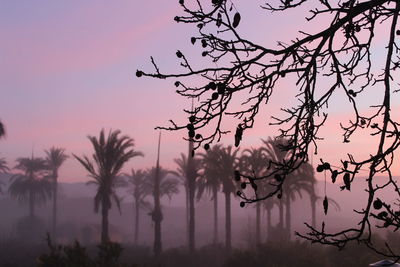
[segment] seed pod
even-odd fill
[[[136,71],[136,76],[139,77],[141,77],[143,74],[143,72],[139,70]]]
[[[196,117],[195,116],[191,116],[190,115],[189,120],[191,123],[195,122]]]
[[[232,25],[235,29],[239,24],[241,19],[241,15],[237,12],[234,16],[233,22]]]
[[[237,196],[241,196],[242,194],[242,192],[241,191],[237,191],[236,194]]]
[[[219,27],[222,25],[222,18],[221,13],[218,13],[217,19],[216,22],[216,26]]]
[[[331,177],[332,181],[332,183],[335,183],[336,181],[336,179],[338,175],[338,171],[336,170],[335,169],[332,173]]]
[[[180,83],[181,82],[177,81],[173,84],[177,87],[179,87]]]
[[[323,165],[318,165],[316,169],[318,173],[319,172],[323,172],[324,170],[324,169]]]
[[[241,188],[244,189],[246,188],[247,184],[245,183],[241,183]]]
[[[281,193],[277,195],[277,198],[280,199],[282,198],[282,194]]]
[[[383,204],[381,200],[378,198],[373,202],[373,207],[378,210],[382,208]]]
[[[343,181],[345,185],[345,188],[350,191],[350,182],[351,184],[350,179],[350,174],[346,172],[343,177]]]
[[[226,87],[224,83],[220,83],[217,85],[218,89],[219,90],[217,90],[219,94],[223,94],[225,91]]]
[[[201,139],[202,137],[202,135],[200,134],[196,134],[195,137],[195,139]]]
[[[202,39],[201,41],[203,49],[204,48],[206,48],[207,47],[207,43],[205,39]]]
[[[240,206],[241,208],[245,207],[245,202],[241,201],[243,202],[240,202]]]
[[[205,150],[207,150],[211,147],[210,146],[209,144],[205,144],[204,147]]]
[[[184,0],[179,0],[179,4],[183,5],[184,4]]]
[[[327,162],[326,162],[322,165],[324,169],[325,170],[330,170],[330,164]]]
[[[191,43],[194,45],[196,42],[196,38],[195,37],[191,37]]]
[[[213,93],[211,98],[213,99],[211,100],[217,100],[219,96],[219,95],[216,91],[215,93]]]
[[[182,58],[183,57],[183,53],[182,55],[181,51],[178,50],[176,53],[176,55],[178,58]]]
[[[195,131],[193,130],[189,130],[188,133],[189,138],[193,138],[195,135]]]
[[[328,207],[328,200],[326,195],[323,201],[324,214],[327,215]]]
[[[194,130],[194,125],[190,123],[188,124],[187,124],[186,128],[189,130]]]
[[[397,30],[396,33],[396,35],[400,35],[400,30]]]
[[[218,86],[214,83],[216,82],[210,82],[208,85],[210,89],[215,90],[217,87]]]

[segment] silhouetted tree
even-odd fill
[[[53,211],[52,218],[52,232],[53,240],[56,241],[57,239],[56,227],[57,223],[57,209],[58,187],[58,171],[61,166],[68,157],[65,153],[65,149],[61,148],[52,147],[48,150],[45,150],[47,167],[51,170],[52,190],[53,202],[52,213]]]
[[[286,177],[287,181],[283,187],[285,206],[286,204],[286,216],[285,220],[286,226],[285,225],[286,237],[289,241],[291,237],[291,202],[296,199],[296,194],[300,198],[302,198],[302,192],[313,192],[314,188],[315,178],[309,171],[307,172],[310,168],[312,171],[312,166],[306,163],[301,166],[301,167],[291,174]],[[316,208],[312,206],[311,210]],[[311,206],[316,204],[311,203]],[[310,195],[311,198],[315,196]]]
[[[208,166],[209,165],[205,171],[208,171],[214,174],[209,174],[210,177],[219,177],[222,185],[222,191],[225,197],[225,244],[228,250],[231,248],[231,194],[235,193],[236,187],[234,183],[233,176],[233,172],[238,166],[238,149],[233,149],[232,146],[224,147],[217,145],[212,149],[215,150],[206,157],[206,158],[211,156],[212,161],[207,161]]]
[[[159,166],[151,168],[148,172],[148,176],[146,182],[147,191],[154,194],[158,194],[157,198],[160,199],[164,196],[167,196],[170,200],[173,194],[179,193],[179,180],[174,178],[168,177],[172,172],[168,170],[163,168],[157,164]],[[163,218],[162,210],[160,204],[160,208],[158,212],[154,204],[152,212],[150,213],[152,220],[160,223],[155,229],[155,234],[154,251],[157,257],[159,256],[162,250],[161,225]]]
[[[202,145],[207,149],[212,142],[220,141],[221,135],[229,131],[221,129],[226,116],[233,116],[239,120],[235,136],[235,144],[239,145],[246,130],[253,127],[256,116],[264,103],[268,104],[271,96],[283,79],[289,83],[298,102],[281,109],[286,114],[279,117],[273,116],[273,124],[279,127],[279,136],[288,140],[284,147],[290,156],[283,162],[274,162],[275,170],[267,175],[273,178],[277,173],[282,177],[274,185],[274,190],[263,196],[242,196],[244,203],[251,203],[282,194],[285,177],[307,162],[311,144],[317,153],[321,129],[327,123],[328,107],[332,102],[332,98],[342,91],[347,101],[342,101],[343,109],[350,108],[352,118],[341,125],[344,144],[350,142],[356,134],[371,135],[375,142],[368,143],[372,149],[356,160],[350,150],[345,159],[339,160],[337,168],[323,160],[318,169],[329,173],[334,183],[339,176],[343,182],[340,188],[348,190],[362,168],[368,169],[369,173],[364,185],[368,195],[363,206],[357,213],[360,219],[357,226],[343,229],[328,234],[323,224],[320,228],[309,225],[309,233],[299,235],[309,240],[342,248],[351,241],[360,242],[370,247],[374,247],[372,238],[373,226],[377,221],[379,227],[398,229],[400,225],[400,215],[393,197],[377,198],[381,191],[389,189],[400,197],[400,191],[391,169],[393,162],[397,162],[395,151],[400,147],[400,135],[398,118],[393,114],[393,94],[397,92],[399,67],[398,20],[400,8],[400,2],[393,0],[350,0],[344,1],[322,0],[313,2],[304,0],[266,0],[261,8],[268,12],[280,12],[284,15],[288,10],[294,10],[298,13],[310,10],[305,14],[308,23],[318,23],[318,27],[310,27],[311,33],[301,30],[287,42],[278,41],[277,45],[266,46],[254,40],[249,40],[241,27],[244,18],[232,1],[222,0],[187,2],[180,0],[184,15],[174,17],[176,22],[195,25],[199,33],[190,39],[193,44],[200,43],[203,56],[208,64],[200,64],[201,68],[195,68],[190,59],[181,51],[176,52],[184,71],[167,74],[160,69],[153,58],[154,74],[137,70],[137,77],[148,76],[162,79],[171,78],[178,79],[182,78],[193,83],[177,81],[177,93],[186,98],[198,99],[192,111],[185,111],[193,118],[190,123],[191,134],[202,131],[202,137],[196,140],[196,148]],[[187,128],[187,122],[177,124],[171,119],[172,126],[162,129],[177,130]],[[383,255],[399,260],[400,256],[389,249],[378,251]],[[377,174],[385,176],[385,180],[377,179]],[[366,94],[371,104],[365,105]],[[322,17],[328,22],[315,21]],[[324,201],[326,212],[329,201]],[[243,96],[242,105],[236,105]],[[371,57],[379,51],[379,57]],[[199,79],[185,79],[189,77],[199,77]],[[251,177],[241,177],[250,181]]]
[[[250,176],[258,177],[262,177],[266,175],[268,166],[268,160],[262,148],[251,148],[243,150],[242,154],[240,158],[240,168],[242,172]],[[260,202],[256,202],[256,243],[260,245],[261,239],[261,208],[262,202],[258,201]],[[269,186],[265,181],[267,180],[258,180],[256,183],[259,190],[264,190]]]
[[[181,157],[174,160],[174,162],[178,165],[177,172],[178,176],[184,178],[184,184],[186,191],[186,207],[190,207],[185,210],[189,211],[188,222],[188,245],[190,252],[193,252],[195,248],[195,207],[194,202],[196,186],[196,181],[199,175],[200,165],[200,161],[198,158],[190,157],[187,158],[184,154],[181,154]]]
[[[35,207],[36,203],[41,203],[46,201],[51,198],[52,190],[50,181],[48,178],[48,168],[44,159],[40,158],[36,158],[32,156],[31,158],[26,157],[17,159],[17,165],[13,168],[20,171],[23,173],[14,174],[10,179],[11,183],[8,189],[8,192],[11,197],[21,202],[28,202],[29,208],[29,216],[31,221],[33,221],[35,214]]]
[[[6,133],[4,124],[0,121],[0,138],[4,137]]]
[[[133,196],[135,213],[134,234],[134,244],[138,245],[139,231],[139,226],[140,208],[149,206],[149,203],[144,199],[151,193],[146,186],[148,176],[147,172],[140,169],[135,171],[136,170],[132,169],[130,174],[125,174],[125,177],[127,177],[128,187],[129,187],[128,192]]]
[[[214,220],[213,229],[213,243],[216,244],[218,243],[218,193],[221,187],[221,179],[218,167],[215,163],[218,158],[218,154],[220,149],[220,145],[215,145],[204,153],[199,153],[201,161],[202,168],[200,172],[200,176],[197,184],[198,190],[197,194],[197,198],[199,201],[205,192],[212,196],[211,200],[213,200],[213,216]]]
[[[87,136],[93,146],[94,152],[91,160],[88,156],[79,157],[75,155],[74,156],[84,167],[89,172],[89,176],[93,179],[86,184],[93,184],[97,186],[97,191],[94,200],[94,207],[96,214],[101,206],[102,225],[101,240],[102,244],[109,242],[108,224],[108,213],[111,208],[112,198],[116,203],[119,210],[120,208],[120,200],[116,193],[116,188],[125,184],[120,174],[120,172],[125,163],[135,156],[143,156],[143,153],[134,150],[134,140],[126,136],[120,136],[120,130],[110,131],[106,138],[102,128],[98,139],[94,136]]]
[[[0,158],[0,173],[8,173],[10,170],[8,166],[7,165],[7,160],[6,162],[5,158]],[[0,181],[0,195],[3,191],[2,190],[2,185],[3,187],[4,183],[3,181]]]

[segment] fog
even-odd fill
[[[96,187],[82,183],[59,183],[59,190],[57,240],[58,244],[70,244],[77,241],[86,246],[91,246],[99,243],[101,234],[101,213],[95,213],[93,199],[96,193]],[[28,216],[28,205],[12,199],[6,194],[2,194],[0,198],[0,207],[3,212],[0,224],[0,234],[3,246],[9,242],[22,244],[26,246],[40,246],[40,253],[46,252],[46,233],[51,233],[51,200],[37,206],[34,224],[30,223]],[[335,184],[328,182],[326,191],[328,196],[337,202],[339,208],[331,204],[326,216],[323,212],[322,201],[317,202],[317,227],[324,221],[328,230],[339,230],[346,227],[354,226],[360,218],[354,213],[353,209],[362,207],[366,195],[363,186],[364,179],[360,178],[353,183],[351,192],[340,190],[340,181]],[[187,249],[187,237],[186,214],[184,187],[180,185],[178,194],[174,195],[169,200],[167,196],[161,199],[163,216],[162,225],[162,243],[164,252],[174,248]],[[134,206],[132,196],[128,193],[126,188],[118,188],[118,195],[122,198],[121,213],[114,203],[109,214],[109,233],[111,241],[120,243],[124,246],[134,246]],[[239,204],[239,200],[236,196],[232,201],[232,246],[236,249],[246,250],[256,248],[256,213],[255,204],[246,205],[243,209]],[[213,244],[213,202],[210,196],[205,195],[201,200],[195,202],[195,232],[196,248],[206,247]],[[291,242],[305,242],[293,234],[296,231],[304,234],[307,230],[303,223],[311,223],[310,197],[303,191],[292,204],[291,209],[292,219]],[[154,224],[150,215],[150,209],[141,208],[139,225],[140,229],[138,242],[135,246],[145,248],[150,256],[154,240]],[[277,235],[279,218],[278,207],[274,206],[271,216],[272,230],[267,237],[266,212],[262,208],[261,217],[261,243],[280,244],[279,235]],[[218,243],[223,246],[225,239],[225,210],[224,195],[220,192],[218,196]],[[322,180],[315,184],[317,195],[323,195],[325,184]],[[2,174],[0,178],[6,182],[2,191],[7,192],[8,183],[10,175]],[[386,231],[381,231],[382,237],[386,235]]]

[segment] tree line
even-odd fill
[[[114,203],[120,210],[121,199],[117,194],[117,188],[125,188],[133,198],[134,216],[134,243],[138,244],[140,230],[139,221],[141,210],[148,210],[153,220],[156,215],[154,201],[149,200],[150,196],[161,198],[166,195],[170,200],[173,195],[179,193],[179,186],[183,185],[186,197],[186,228],[189,251],[195,251],[195,202],[208,196],[213,203],[213,244],[218,243],[218,194],[223,192],[225,203],[225,245],[228,250],[232,247],[231,221],[231,198],[247,194],[249,188],[238,173],[255,177],[262,177],[272,171],[270,161],[283,161],[290,156],[290,152],[281,149],[286,140],[282,139],[264,139],[260,147],[240,150],[231,146],[216,145],[203,152],[188,156],[182,152],[175,160],[176,170],[169,170],[158,165],[147,169],[132,168],[128,173],[121,172],[124,166],[131,158],[145,155],[141,152],[136,150],[133,139],[121,133],[118,129],[107,134],[102,129],[98,137],[88,136],[94,151],[91,156],[73,156],[86,170],[90,179],[87,183],[96,185],[97,189],[94,198],[94,210],[101,213],[101,240],[103,244],[109,242],[109,211]],[[57,194],[59,169],[68,158],[65,149],[53,147],[45,151],[46,157],[23,157],[16,160],[15,172],[11,177],[8,193],[11,197],[28,205],[29,219],[35,220],[35,208],[38,203],[52,200],[52,238],[57,241]],[[255,233],[258,244],[266,240],[261,240],[261,209],[265,209],[267,216],[267,239],[290,240],[291,226],[291,202],[307,193],[310,198],[311,215],[311,224],[316,225],[316,202],[320,199],[315,190],[316,181],[311,164],[305,164],[289,177],[284,189],[285,194],[255,203],[256,215]],[[280,177],[276,175],[275,178],[255,180],[251,187],[257,187],[260,192],[266,193],[273,188],[275,183],[279,182]],[[156,254],[161,253],[161,229],[162,213],[160,209],[160,234],[154,245]],[[279,211],[278,224],[274,227],[271,222],[272,210],[276,206]],[[5,159],[0,158],[0,171],[6,173],[11,171]],[[193,147],[189,141],[189,152]],[[239,206],[244,207],[244,201]]]

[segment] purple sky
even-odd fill
[[[190,106],[189,101],[175,94],[174,80],[161,81],[150,79],[138,79],[135,75],[136,69],[151,70],[150,56],[154,56],[165,72],[173,72],[180,63],[174,54],[178,48],[197,60],[201,51],[190,46],[190,37],[195,34],[193,28],[175,23],[173,17],[181,11],[178,1],[140,0],[105,1],[41,1],[1,1],[0,12],[0,84],[1,88],[0,109],[0,119],[6,124],[7,138],[0,141],[0,156],[6,158],[13,167],[15,158],[30,155],[33,147],[35,155],[44,156],[43,150],[55,145],[66,148],[67,152],[79,155],[91,153],[91,146],[86,135],[98,135],[101,128],[121,130],[135,139],[136,148],[145,153],[145,158],[134,158],[127,167],[151,167],[155,162],[155,156],[157,135],[153,128],[158,125],[166,125],[169,119],[186,120],[182,109]],[[248,37],[261,43],[271,45],[277,40],[288,40],[298,29],[293,26],[296,19],[304,23],[303,15],[295,12],[289,13],[284,19],[278,15],[270,15],[258,8],[260,2],[252,6],[238,1],[237,8],[245,15],[239,29]],[[362,134],[346,147],[341,142],[338,121],[350,119],[340,104],[348,101],[341,99],[333,106],[332,121],[334,125],[322,131],[327,141],[321,144],[320,157],[337,159],[336,155],[345,155],[349,148],[358,150],[363,156],[369,153],[364,148],[369,139]],[[243,146],[255,146],[260,143],[259,139],[273,135],[274,131],[267,123],[271,111],[280,108],[282,103],[288,103],[287,94],[292,88],[290,83],[282,83],[271,108],[263,111],[253,131],[249,131]],[[182,152],[186,153],[187,145],[182,139],[186,132],[175,132],[163,134],[162,154],[161,163],[168,167],[174,167],[173,160]],[[87,181],[86,173],[74,159],[69,159],[60,172],[60,180],[64,182]],[[233,136],[227,136],[223,143],[232,144]],[[231,130],[235,129],[234,125],[225,125]],[[313,26],[310,31],[316,31],[319,26]]]

